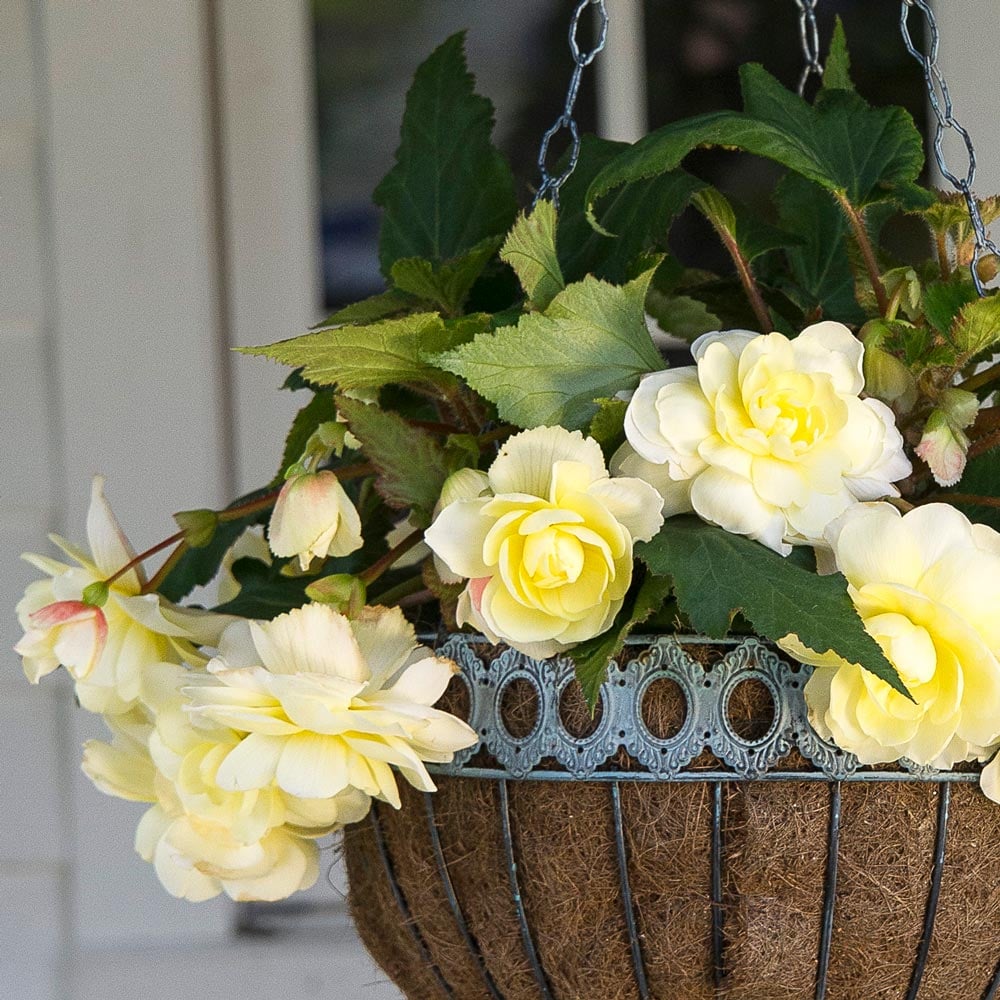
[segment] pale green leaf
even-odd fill
[[[994,294],[989,297],[972,301],[961,310],[951,330],[951,340],[960,353],[967,358],[971,358],[1000,344],[1000,296]]]
[[[501,258],[513,268],[532,307],[539,310],[544,310],[565,285],[559,263],[556,248],[556,211],[551,202],[542,199],[529,214],[521,215],[508,235],[501,251]]]
[[[720,317],[711,312],[705,304],[690,296],[665,294],[653,287],[647,297],[646,304],[647,310],[664,332],[691,342],[704,333],[721,330],[724,324]]]
[[[432,360],[441,367],[465,379],[472,388],[497,405],[501,418],[522,427],[559,424],[570,429],[584,428],[597,410],[593,400],[635,388],[641,375],[664,367],[645,324],[644,301],[652,270],[624,286],[615,286],[592,277],[568,286],[554,299],[544,314],[534,313],[523,316],[517,326],[502,327],[492,334],[479,335],[469,343]]]
[[[487,238],[463,255],[450,261],[439,263],[422,258],[405,258],[395,261],[391,268],[391,278],[397,289],[425,302],[430,302],[449,314],[459,313],[474,284],[498,249],[502,241],[502,237],[495,236]]]

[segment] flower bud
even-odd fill
[[[366,599],[366,588],[364,582],[357,577],[349,574],[335,574],[314,581],[306,587],[305,594],[313,601],[327,605],[349,618],[355,618],[365,605]]]
[[[936,482],[943,487],[953,486],[960,480],[966,465],[969,440],[962,429],[952,425],[944,411],[936,408],[931,414],[926,424],[922,438],[915,450],[916,454],[928,465]]]
[[[893,327],[884,321],[875,320],[865,324],[859,334],[865,348],[862,362],[866,393],[892,406],[900,413],[908,413],[917,401],[917,386],[915,378],[905,364],[882,346]]]
[[[76,680],[86,679],[96,665],[104,649],[108,632],[107,620],[101,609],[83,601],[67,600],[49,604],[30,614],[29,627],[14,649],[24,660],[25,674],[33,684],[62,664]]]
[[[983,283],[987,283],[993,280],[1000,271],[1000,258],[993,254],[987,254],[978,261],[976,265],[977,273],[979,278]]]
[[[315,473],[305,473],[288,479],[281,490],[270,519],[268,533],[271,551],[278,557],[298,556],[301,569],[306,571],[312,559],[346,555],[360,548],[363,542],[358,512],[333,472],[325,470]]]
[[[958,388],[949,388],[942,393],[937,408],[942,411],[953,428],[957,430],[964,430],[973,424],[978,415],[980,403],[978,398],[974,393]]]
[[[185,542],[192,548],[204,548],[212,541],[220,519],[216,511],[208,509],[196,509],[175,513],[174,519],[178,526],[183,531]]]

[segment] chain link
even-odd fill
[[[560,189],[576,167],[580,148],[580,137],[578,125],[574,117],[574,108],[581,82],[583,71],[605,47],[609,21],[605,0],[579,0],[574,9],[569,30],[569,44],[573,59],[574,67],[561,114],[543,136],[537,161],[541,179],[540,185],[534,199],[535,204],[548,195],[557,208]],[[562,130],[568,130],[570,139],[569,156],[565,170],[556,174],[550,174],[547,164],[551,142]],[[595,8],[597,19],[597,40],[591,49],[581,48],[577,38],[580,22],[584,11],[591,6]]]
[[[824,69],[820,56],[820,44],[819,31],[816,18],[816,9],[820,0],[794,0],[799,10],[799,19],[801,43],[805,63],[798,84],[798,92],[800,96],[804,95],[806,87],[811,76],[822,78]]]
[[[980,277],[978,265],[983,258],[991,254],[1000,256],[1000,250],[988,236],[973,189],[977,167],[976,151],[970,134],[954,116],[952,101],[947,83],[938,64],[940,33],[935,16],[927,0],[902,0],[900,25],[903,39],[909,53],[922,65],[929,99],[936,121],[933,149],[936,162],[941,173],[963,197],[966,203],[975,236],[975,251],[971,265],[972,277],[979,295],[984,297],[986,289]],[[943,146],[949,130],[957,134],[964,144],[967,156],[967,165],[964,176],[959,176],[950,168]],[[927,51],[923,50],[914,43],[909,24],[909,15],[914,8],[920,11],[926,24],[927,36]]]

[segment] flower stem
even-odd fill
[[[884,317],[888,315],[890,304],[886,291],[881,279],[875,253],[861,214],[851,203],[844,194],[838,192],[834,195],[846,216],[865,264],[881,315]]]
[[[435,596],[431,590],[427,589],[423,589],[402,597],[397,602],[398,607],[403,608],[417,606],[434,600]]]
[[[977,506],[1000,507],[1000,498],[996,497],[966,494],[948,493],[939,496],[935,494],[922,499],[919,503],[927,503],[944,501],[962,506],[969,505]]]
[[[947,281],[951,275],[951,269],[947,246],[947,234],[943,231],[937,234],[936,245],[938,259],[942,280]]]
[[[734,263],[740,280],[757,320],[761,333],[766,334],[772,332],[773,324],[770,312],[764,300],[749,264],[735,240],[723,227],[713,225],[724,246]]]
[[[958,388],[968,391],[973,392],[979,389],[1000,377],[1000,363],[997,363],[972,376],[959,384]]]
[[[175,543],[183,542],[185,532],[179,531],[136,556],[103,581],[108,585],[113,583],[126,573],[140,565],[147,559]]]
[[[157,591],[167,577],[177,564],[183,555],[187,552],[189,547],[187,542],[182,540],[162,564],[154,575],[142,588],[143,595]]]
[[[423,529],[416,529],[358,576],[368,587],[385,572],[403,555],[418,544],[423,539]]]
[[[419,574],[390,588],[373,598],[374,603],[389,606],[397,604],[401,599],[424,589],[423,577]]]

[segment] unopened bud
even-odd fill
[[[875,320],[865,324],[860,333],[860,338],[864,344],[863,371],[866,392],[894,407],[900,413],[908,413],[916,403],[918,393],[916,380],[905,363],[883,348],[882,344],[891,332],[893,325],[885,321]]]
[[[183,531],[185,542],[192,548],[205,548],[214,538],[219,521],[217,512],[209,509],[196,509],[175,513],[174,519],[178,526]]]
[[[366,588],[364,582],[357,577],[347,574],[336,574],[316,580],[307,586],[305,593],[311,600],[328,605],[350,618],[356,616],[366,604]]]
[[[984,283],[988,283],[994,279],[1000,271],[1000,258],[993,254],[986,254],[976,263],[976,268],[979,279]]]
[[[84,588],[82,594],[82,600],[84,604],[95,607],[102,607],[107,601],[109,594],[109,584],[102,580],[93,582]]]

